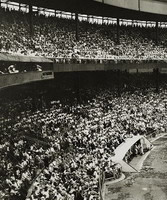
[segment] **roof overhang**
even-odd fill
[[[93,15],[98,16],[109,17],[125,19],[139,20],[146,21],[156,21],[163,22],[167,21],[167,15],[150,13],[148,12],[144,12],[128,9],[122,8],[117,6],[109,5],[99,2],[92,0],[44,0],[17,0],[13,0],[13,2],[23,3],[24,4],[28,4],[32,3],[32,5],[39,7],[51,9],[64,11],[69,12],[76,12],[82,14]]]
[[[32,56],[15,55],[13,55],[5,53],[0,53],[0,62],[24,62],[29,63],[27,62],[34,63],[52,63],[54,62],[50,59],[44,57]]]

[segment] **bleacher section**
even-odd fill
[[[131,60],[136,59],[140,60],[143,59],[151,60],[158,59],[167,59],[166,39],[166,28],[159,28],[159,45],[155,45],[155,27],[142,27],[134,25],[120,25],[120,44],[117,44],[117,29],[115,24],[103,24],[103,25],[95,23],[94,24],[84,21],[79,22],[79,41],[76,40],[75,35],[75,20],[43,16],[44,15],[37,16],[34,13],[34,33],[33,37],[30,36],[29,27],[29,18],[28,14],[16,11],[9,11],[8,9],[1,8],[0,42],[0,52],[7,52],[13,54],[17,54],[39,56],[44,56],[58,58],[77,59],[79,60],[83,58],[96,59],[125,59],[127,58]]]

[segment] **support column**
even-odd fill
[[[102,17],[102,25],[104,25],[104,17]]]
[[[146,29],[148,26],[148,22],[146,20]]]
[[[155,75],[155,86],[156,90],[155,90],[158,94],[159,90],[159,69],[157,67],[154,71]]]
[[[91,16],[87,15],[87,22],[90,22],[90,17]]]
[[[71,20],[73,20],[73,13],[71,13]]]
[[[94,16],[91,16],[92,20],[92,23],[94,23]]]
[[[62,18],[62,11],[60,11],[60,18]]]
[[[81,82],[80,78],[81,80],[80,73],[81,72],[74,72],[74,78],[75,76],[74,81],[74,83],[75,97],[77,101],[77,104],[80,104],[81,100],[80,95],[80,82],[81,84],[80,80]]]
[[[117,19],[117,44],[121,43],[120,42],[120,21],[118,17]]]
[[[138,9],[140,12],[140,0],[138,0]]]
[[[103,3],[102,7],[102,11],[104,14],[104,0],[102,0],[102,5]],[[102,16],[102,26],[104,23],[104,16]]]
[[[118,69],[117,74],[117,89],[118,95],[120,98],[121,94],[121,73],[120,69]]]
[[[107,18],[107,25],[111,24],[109,22],[109,18]]]
[[[21,12],[21,5],[19,1],[19,12]]]
[[[34,33],[33,28],[33,9],[31,4],[29,4],[29,16],[30,22],[29,20],[30,31],[30,35],[32,38],[33,34],[33,31]]]
[[[155,40],[157,46],[158,44],[158,21],[156,21],[156,42]]]
[[[76,30],[75,29],[76,35],[76,39],[78,42],[79,38],[79,30],[78,17],[78,13],[75,13],[75,18]]]
[[[40,13],[40,9],[41,8],[37,7],[37,14],[39,17]]]

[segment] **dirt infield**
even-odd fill
[[[110,185],[105,186],[105,200],[160,200],[167,200],[167,135],[164,135],[164,136],[158,139],[153,142],[154,147],[144,162],[141,171],[138,173],[126,174],[125,173],[126,177],[123,181]]]

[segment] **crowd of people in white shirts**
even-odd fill
[[[0,195],[1,199],[18,199],[35,200],[39,199],[76,200],[86,200],[99,199],[99,180],[102,172],[110,170],[110,174],[114,177],[120,170],[111,159],[115,149],[129,137],[139,134],[147,136],[153,132],[166,132],[167,110],[167,104],[166,100],[167,90],[163,89],[158,93],[153,92],[150,88],[145,94],[139,91],[133,93],[125,92],[118,98],[110,89],[101,89],[99,88],[94,98],[79,104],[65,104],[58,100],[52,101],[50,107],[34,112],[28,111],[28,104],[31,104],[31,100],[26,101],[26,107],[27,111],[20,112],[21,116],[16,112],[17,108],[13,109],[15,114],[15,122],[10,123],[10,114],[8,117],[8,122],[7,126],[1,126],[1,132],[0,149],[1,153],[0,174],[2,181],[0,185]],[[12,113],[12,102],[9,107]]]
[[[0,108],[1,112],[0,116],[5,122],[0,124],[1,133],[0,138],[0,179],[2,180],[0,184],[0,198],[5,200],[9,199],[44,200],[54,199],[61,200],[88,200],[99,199],[99,186],[102,172],[109,171],[116,178],[121,169],[111,159],[115,149],[129,137],[139,134],[147,136],[153,132],[166,132],[167,123],[167,101],[166,101],[167,89],[161,89],[157,94],[150,89],[145,94],[140,91],[132,93],[124,91],[119,98],[109,89],[99,89],[94,97],[83,103],[62,103],[60,100],[52,101],[50,107],[44,106],[41,110],[35,111],[30,111],[32,100],[26,99],[23,103],[23,108],[21,108],[22,103],[16,104],[11,103],[4,108],[3,103]],[[16,11],[10,11],[1,7],[0,17],[1,21],[0,28],[0,52],[5,53],[50,57],[58,59],[101,59],[146,59],[150,60],[157,59],[166,59],[167,55],[165,41],[157,46],[150,37],[153,28],[125,26],[120,26],[120,44],[116,44],[116,25],[107,25],[91,24],[87,22],[79,22],[79,42],[75,37],[75,21],[73,20],[42,16],[34,16],[34,35],[31,39],[29,32],[28,19],[27,14]],[[16,72],[14,66],[11,73]],[[8,117],[5,112],[9,108]]]
[[[113,60],[126,59],[131,60],[135,59],[142,60],[161,60],[167,58],[166,39],[165,28],[159,28],[158,38],[159,36],[159,44],[155,45],[155,27],[144,27],[128,25],[120,25],[120,43],[117,45],[117,29],[115,24],[103,24],[103,25],[95,23],[93,24],[86,21],[79,21],[79,39],[77,42],[75,35],[75,20],[41,15],[38,16],[34,13],[33,24],[34,34],[32,38],[30,35],[30,31],[29,18],[28,14],[16,11],[9,10],[4,8],[0,8],[1,12],[0,13],[1,22],[0,27],[0,52],[15,54],[38,56],[45,56],[60,59],[58,58],[94,59],[109,59]]]

